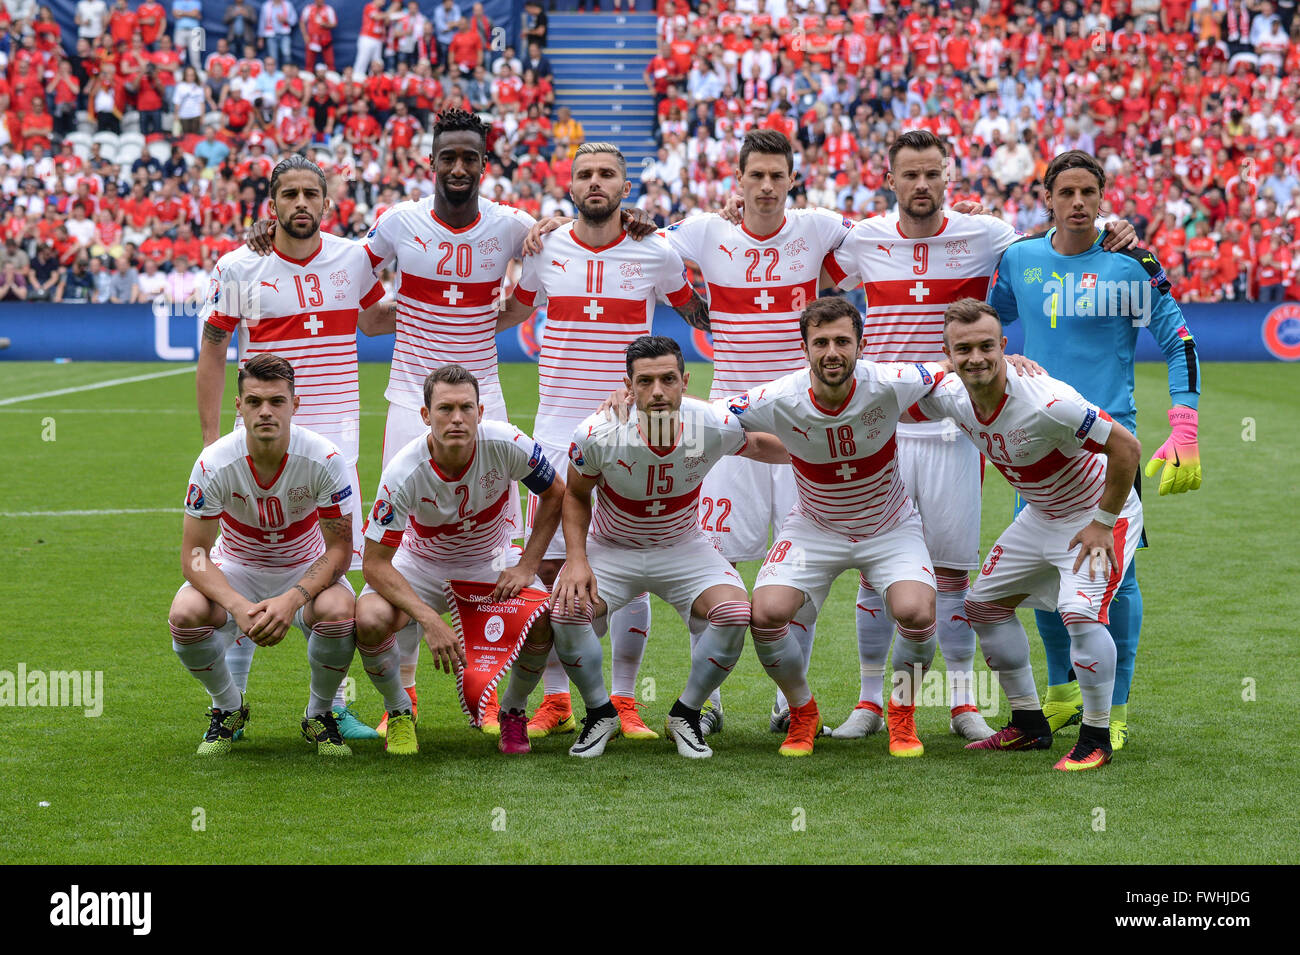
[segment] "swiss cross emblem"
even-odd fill
[[[1094,273],[1084,273],[1082,277],[1081,284],[1081,289],[1095,289],[1097,284],[1097,275]]]
[[[620,264],[620,272],[622,276],[629,278],[638,277],[642,277],[642,272],[640,263],[636,262],[625,262]]]
[[[349,281],[348,273],[346,269],[341,269],[330,274],[330,280],[336,288],[343,288]]]

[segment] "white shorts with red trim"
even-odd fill
[[[233,589],[243,597],[255,603],[276,597],[290,590],[302,577],[312,562],[307,562],[292,568],[271,571],[265,568],[252,567],[227,557],[213,558],[213,564],[219,568]],[[294,615],[293,624],[307,636],[309,630],[305,622],[306,604]],[[355,596],[355,590],[346,576],[341,576],[338,583]],[[178,594],[188,588],[194,589],[187,580],[178,590]]]
[[[1118,571],[1100,572],[1090,581],[1088,556],[1076,574],[1073,568],[1080,550],[1067,548],[1072,537],[1093,520],[1093,511],[1065,519],[1048,520],[1032,505],[1024,508],[991,549],[969,594],[969,600],[989,602],[1027,593],[1023,606],[1048,611],[1056,610],[1070,623],[1070,617],[1107,624],[1109,605],[1129,566],[1142,537],[1143,517],[1141,503],[1135,491],[1131,491],[1114,529],[1115,553],[1122,563]]]
[[[602,542],[599,538],[589,537],[587,543],[587,558],[596,580],[597,594],[612,614],[646,592],[654,593],[675,609],[684,622],[688,622],[692,605],[703,592],[716,585],[729,585],[745,590],[744,582],[709,539],[702,535],[674,544],[648,548],[624,548]]]
[[[399,547],[393,558],[393,566],[411,586],[420,600],[441,614],[450,612],[444,588],[447,580],[461,580],[495,584],[502,570],[517,565],[522,552],[516,547],[512,547],[502,555],[500,561],[487,561],[461,565],[437,563],[415,555],[404,547]],[[535,577],[530,585],[544,591],[548,589]],[[370,585],[366,584],[360,596],[377,593]]]
[[[979,546],[981,503],[980,455],[978,449],[953,426],[950,431],[933,431],[909,433],[900,425],[896,450],[899,473],[906,489],[921,517],[926,545],[935,566],[963,570],[980,567]]]
[[[706,475],[701,490],[699,513],[701,528],[729,561],[761,560],[766,556],[771,538],[778,532],[798,499],[792,466],[767,464],[729,454],[720,460]]]
[[[936,582],[920,519],[914,512],[899,526],[883,534],[854,538],[824,528],[796,511],[788,517],[757,576],[754,590],[767,586],[788,586],[802,591],[820,611],[834,581],[844,571],[855,570],[871,582],[876,591],[883,594],[896,582],[916,581],[935,589]]]
[[[557,476],[567,480],[569,461],[568,455],[569,449],[567,445],[561,448],[538,441],[545,455],[554,468]],[[563,560],[565,556],[565,546],[562,528],[557,528],[541,559],[548,560]],[[527,496],[526,535],[525,540],[531,537],[539,498],[530,491]]]

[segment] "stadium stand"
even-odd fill
[[[483,195],[539,215],[572,211],[566,193],[572,154],[583,138],[614,140],[628,156],[636,203],[664,224],[719,207],[733,188],[740,139],[754,125],[785,130],[795,142],[799,182],[792,201],[835,208],[853,218],[888,213],[894,202],[885,182],[887,146],[902,131],[923,126],[948,139],[955,153],[949,200],[973,199],[1027,233],[1047,228],[1039,178],[1050,157],[1069,147],[1094,151],[1108,169],[1107,212],[1132,220],[1186,302],[1300,299],[1296,218],[1300,213],[1300,50],[1295,0],[1070,0],[904,3],[822,0],[664,0],[619,13],[588,1],[416,0],[329,5],[320,1],[211,4],[65,0],[41,8],[32,0],[0,2],[0,230],[0,301],[127,302],[202,295],[207,271],[265,209],[269,173],[279,155],[301,151],[326,167],[334,206],[323,227],[357,237],[393,202],[429,194],[430,116],[450,104],[476,109],[494,122]]]

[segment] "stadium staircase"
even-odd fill
[[[657,19],[653,13],[621,14],[602,13],[576,14],[552,13],[549,18],[547,57],[551,60],[557,105],[567,106],[582,125],[588,141],[607,141],[618,145],[627,159],[629,180],[633,182],[632,198],[638,194],[641,169],[656,156],[653,134],[656,120],[654,95],[645,86],[644,71],[657,51]]]

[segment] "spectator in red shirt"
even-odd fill
[[[161,4],[147,0],[136,9],[137,24],[144,44],[150,48],[157,42],[160,36],[164,34],[166,27],[166,11]]]
[[[368,104],[365,99],[359,99],[353,105],[353,113],[346,121],[344,125],[344,133],[346,141],[356,150],[363,146],[374,146],[378,144],[382,130],[374,117],[370,115]]]
[[[462,19],[459,24],[458,32],[451,39],[448,49],[448,57],[450,62],[460,73],[463,78],[471,75],[475,67],[483,65],[483,42],[477,31],[472,27],[467,19]]]
[[[75,130],[77,123],[77,106],[80,89],[80,82],[72,72],[72,63],[66,59],[59,60],[58,73],[48,82],[47,91],[53,100],[54,133],[63,136]]]
[[[335,67],[333,39],[333,32],[338,23],[337,15],[333,7],[321,0],[313,0],[300,15],[300,26],[306,50],[306,67],[309,71],[313,70],[318,59],[323,61],[329,70],[333,71]]]

